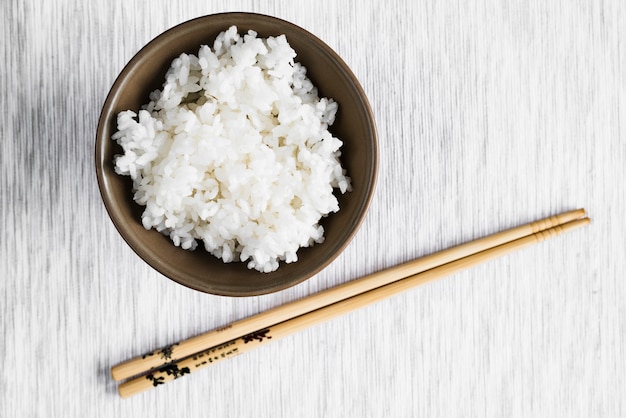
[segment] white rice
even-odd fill
[[[343,193],[351,189],[350,180],[339,162],[341,142],[327,130],[336,117],[337,105],[332,99],[319,98],[317,90],[306,76],[306,69],[294,61],[296,54],[283,35],[261,39],[252,30],[241,37],[234,25],[216,38],[212,49],[204,44],[196,55],[182,54],[172,62],[162,89],[151,93],[150,102],[137,113],[128,110],[118,113],[117,131],[112,137],[125,151],[114,159],[117,174],[130,176],[133,180],[134,200],[145,208],[141,219],[146,230],[153,228],[168,236],[176,246],[193,251],[200,240],[207,251],[226,262],[247,261],[248,268],[264,272],[277,270],[280,259],[288,263],[297,261],[297,249],[323,242],[323,228],[319,223],[321,218],[340,209],[333,191],[336,187]]]

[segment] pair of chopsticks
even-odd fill
[[[137,394],[203,368],[220,361],[235,356],[333,318],[387,298],[428,282],[451,275],[474,266],[585,225],[590,222],[583,208],[547,218],[489,236],[384,270],[267,311],[132,359],[113,367],[110,372],[115,381],[133,378],[119,385],[119,394],[124,398]]]

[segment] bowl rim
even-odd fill
[[[183,286],[201,292],[221,296],[239,297],[264,295],[284,290],[306,281],[324,269],[342,253],[352,240],[364,222],[377,186],[379,163],[378,134],[373,111],[362,86],[352,71],[344,61],[332,48],[319,38],[305,29],[291,22],[269,15],[245,12],[224,12],[201,16],[179,23],[156,36],[138,50],[124,66],[113,82],[102,106],[97,126],[94,156],[95,160],[97,181],[102,200],[108,215],[121,237],[142,260],[155,270],[169,279]],[[124,228],[124,222],[114,208],[112,193],[109,189],[105,173],[105,159],[106,139],[103,134],[106,125],[110,123],[110,117],[115,115],[112,107],[118,95],[122,93],[120,88],[126,78],[148,57],[156,45],[170,36],[186,30],[193,30],[196,25],[210,19],[224,19],[229,17],[254,17],[281,26],[288,26],[293,30],[315,41],[310,44],[321,50],[337,64],[337,68],[351,81],[351,88],[355,89],[364,111],[371,137],[367,144],[371,149],[371,164],[367,178],[369,187],[367,194],[358,208],[358,214],[350,232],[337,247],[335,252],[315,268],[296,278],[271,285],[247,290],[243,292],[214,289],[208,290],[192,284],[182,279],[176,271],[149,254],[143,244]]]

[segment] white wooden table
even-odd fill
[[[327,0],[288,2],[169,0],[134,1],[6,0],[1,3],[0,84],[0,256],[0,417],[626,417],[626,228],[624,180],[626,176],[626,3],[620,0],[592,1],[337,1]],[[340,54],[359,78],[372,104],[380,135],[380,173],[377,191],[364,225],[344,254],[323,272],[299,286],[269,296],[236,299],[197,293],[164,278],[139,259],[116,232],[101,201],[94,173],[93,147],[99,111],[118,72],[143,45],[163,31],[190,18],[223,11],[253,11],[286,19],[316,34]],[[128,400],[119,399],[108,369],[122,360],[398,263],[542,217],[578,207],[586,208],[594,222],[588,227],[363,309]]]

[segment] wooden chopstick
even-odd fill
[[[514,240],[579,218],[585,215],[585,209],[577,209],[543,219],[501,232],[393,267],[318,293],[313,295],[269,310],[251,317],[245,318],[225,326],[126,361],[113,367],[110,372],[114,380],[123,380],[146,372],[150,370],[232,340],[239,337],[334,303],[450,262]]]
[[[584,218],[562,224],[507,243],[434,268],[354,296],[274,325],[259,329],[254,332],[202,351],[180,361],[168,364],[147,375],[133,379],[121,384],[118,389],[120,396],[126,398],[196,371],[215,363],[230,358],[330,319],[382,300],[423,284],[458,272],[563,233],[588,224],[590,218]]]
[[[451,275],[481,263],[485,262],[588,224],[589,217],[568,222],[515,240],[451,262],[339,301],[276,324],[260,328],[251,333],[199,352],[183,360],[165,365],[158,370],[121,384],[118,389],[120,395],[124,398],[137,394],[218,362],[235,356],[328,320],[390,297],[425,283]]]

